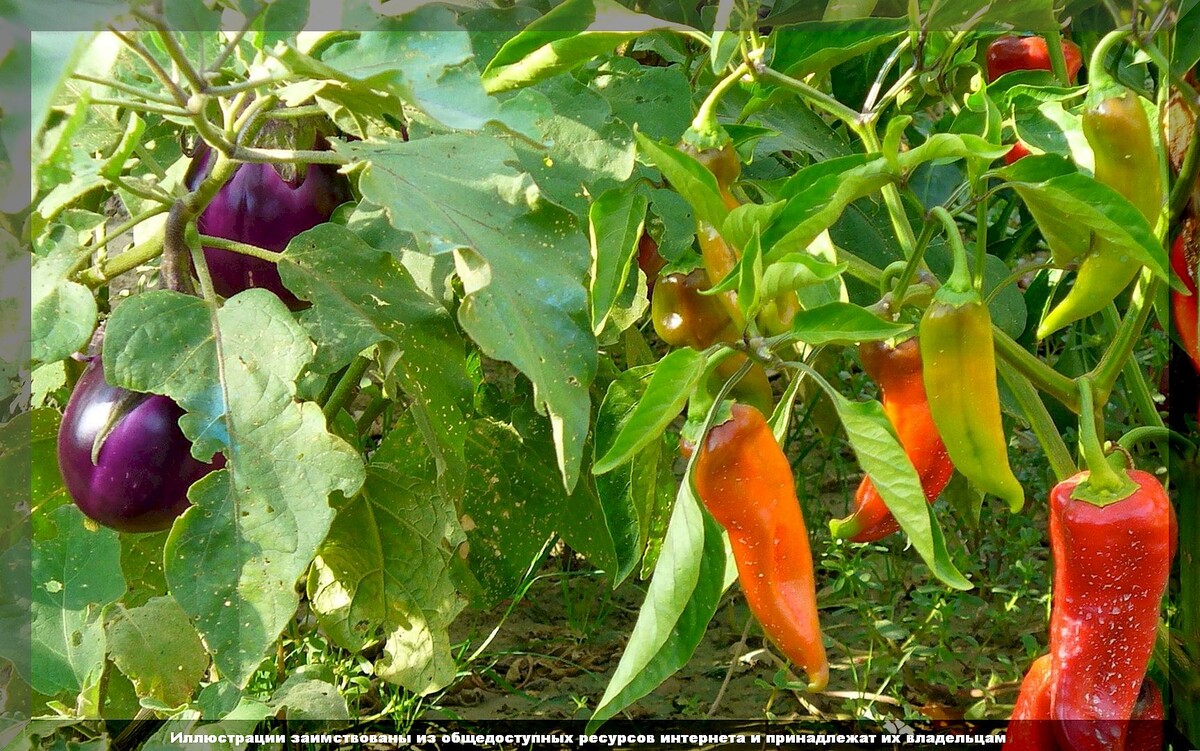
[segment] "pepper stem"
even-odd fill
[[[1137,489],[1136,483],[1123,472],[1118,472],[1108,461],[1102,446],[1100,433],[1097,429],[1097,419],[1091,379],[1082,376],[1079,380],[1080,404],[1079,441],[1089,476],[1077,486],[1072,498],[1083,500],[1102,506],[1124,499]]]
[[[749,70],[748,64],[743,62],[713,88],[699,108],[688,132],[684,134],[683,140],[700,150],[721,148],[728,139],[716,117],[716,107],[722,98]]]
[[[973,290],[972,279],[966,249],[956,223],[945,207],[937,206],[931,210],[931,215],[943,224],[953,253],[953,270],[946,284],[947,289],[956,292],[969,292]]]
[[[1101,91],[1106,88],[1116,85],[1116,81],[1104,66],[1105,61],[1110,51],[1116,44],[1125,40],[1128,35],[1128,30],[1123,27],[1111,31],[1100,40],[1094,49],[1089,61],[1088,74],[1090,91]]]

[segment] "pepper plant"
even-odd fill
[[[1014,714],[1065,748],[1135,747],[1131,718],[1200,737],[1200,619],[1195,562],[1196,410],[1197,85],[1197,4],[922,2],[626,4],[611,0],[421,5],[390,16],[348,7],[340,30],[313,30],[307,2],[103,5],[76,35],[39,32],[0,59],[3,81],[33,70],[34,94],[24,131],[7,110],[0,132],[9,155],[32,133],[31,203],[4,215],[5,257],[32,265],[28,352],[4,362],[0,463],[32,477],[29,501],[7,504],[5,613],[28,614],[25,639],[0,639],[15,719],[53,717],[90,739],[121,717],[205,725],[229,718],[397,719],[396,702],[365,703],[392,689],[414,708],[454,690],[491,643],[464,643],[456,624],[521,596],[550,558],[580,558],[616,592],[646,588],[619,660],[586,706],[592,729],[630,709],[688,663],[718,612],[743,597],[771,661],[754,664],[764,684],[801,694],[806,711],[833,716],[857,678],[856,650],[820,628],[844,586],[828,562],[880,543],[930,591],[988,596],[993,572],[974,563],[971,545],[1010,513],[1053,520],[1053,617],[1034,641],[1047,663],[1013,639],[1012,688],[1030,666]],[[1066,624],[1111,582],[1123,581],[1148,566],[1135,617],[1098,620],[1094,637],[1074,637]],[[853,505],[797,496],[813,448],[855,464]],[[354,678],[285,655],[284,642],[314,638],[344,656]],[[1099,548],[1138,532],[1135,549],[1113,557],[1067,543],[1065,528],[1085,518]],[[1009,718],[1015,697],[990,694],[958,716]],[[1123,643],[1120,688],[1096,665]],[[1175,528],[1176,509],[1181,560],[1168,587]],[[1046,609],[1022,596],[993,608]],[[1145,499],[1136,521],[1119,511]]]

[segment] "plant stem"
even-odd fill
[[[169,206],[174,202],[175,198],[164,191],[160,188],[157,192],[141,188],[132,184],[127,180],[119,176],[111,178],[111,181],[119,188],[127,192],[144,200],[163,204]]]
[[[232,55],[256,20],[268,9],[268,4],[264,3],[259,5],[255,12],[245,18],[245,22],[223,48],[216,59],[206,67],[204,74],[207,83],[208,77],[216,73]],[[210,87],[208,92],[213,93]]]
[[[347,368],[322,408],[327,423],[331,422],[357,388],[364,374],[371,363],[371,359],[362,355],[358,355]]]
[[[146,101],[167,105],[174,105],[176,100],[157,92],[124,83],[115,79],[110,80],[81,73],[72,73],[71,77],[77,80],[102,86],[134,96]]]
[[[923,256],[932,237],[936,225],[928,222],[923,228],[913,253],[907,261],[904,268],[893,289],[895,293],[895,299],[902,301],[906,298],[908,290],[918,270],[923,262]],[[893,313],[899,314],[899,305]],[[893,290],[883,290],[884,294]]]
[[[903,206],[899,190],[894,183],[887,183],[880,189],[894,231],[906,259],[911,257],[915,253],[917,244],[916,237]],[[855,129],[863,143],[867,153],[881,151],[881,144],[872,126],[865,123]]]
[[[883,275],[883,271],[867,261],[852,253],[839,248],[838,261],[842,262],[847,264],[847,274],[873,287],[880,287]]]
[[[1126,364],[1131,359],[1134,348],[1146,325],[1152,309],[1151,302],[1157,290],[1159,280],[1151,278],[1149,282],[1140,282],[1135,289],[1132,300],[1124,318],[1120,323],[1107,350],[1089,375],[1095,385],[1097,401],[1102,404],[1106,403],[1113,387]],[[1105,315],[1115,317],[1115,313],[1111,311]]]
[[[273,263],[278,263],[281,258],[280,253],[249,244],[207,235],[200,235],[202,247],[210,247],[235,252],[247,256]]]
[[[905,36],[903,40],[897,45],[881,67],[864,101],[863,108],[863,113],[873,113],[875,105],[885,79],[895,65],[899,58],[908,48],[911,43],[911,36]]]
[[[297,163],[343,165],[347,163],[346,158],[331,149],[322,151],[310,150],[264,149],[235,146],[227,155],[237,162],[262,163]]]
[[[1180,219],[1187,207],[1200,174],[1200,116],[1194,120],[1186,154],[1180,168],[1180,173],[1172,188],[1169,201],[1169,226],[1175,225]]]
[[[92,288],[99,287],[114,278],[150,261],[161,253],[164,234],[164,229],[160,226],[152,236],[125,252],[104,262],[81,271],[78,275],[78,281]],[[159,213],[165,212],[168,208],[163,206]]]
[[[202,93],[206,88],[206,84],[199,72],[192,64],[173,32],[167,25],[162,17],[139,10],[134,10],[134,15],[150,24],[159,33],[168,54],[188,83],[194,93]]]
[[[1113,77],[1104,66],[1107,56],[1114,46],[1128,38],[1129,32],[1128,27],[1120,27],[1110,32],[1102,38],[1093,51],[1088,67],[1089,89],[1110,86],[1115,84]]]
[[[89,253],[98,251],[104,248],[112,241],[131,231],[144,222],[169,210],[169,205],[155,205],[114,228],[101,241],[95,245],[85,248]]]
[[[376,418],[385,410],[388,405],[390,400],[381,393],[375,395],[363,412],[356,421],[356,430],[359,435],[364,435],[370,428]]]
[[[1062,49],[1062,38],[1058,27],[1053,27],[1046,33],[1045,38],[1052,71],[1062,86],[1070,86],[1071,84],[1064,53]]]
[[[956,291],[966,291],[973,288],[967,253],[957,224],[946,209],[941,206],[936,206],[930,212],[931,216],[942,224],[944,228],[953,253],[953,270],[946,284],[949,289]]]
[[[244,144],[261,127],[260,122],[268,111],[279,100],[273,94],[256,98],[233,123],[231,129],[235,134],[238,144]]]
[[[132,100],[96,97],[89,100],[90,104],[97,106],[110,106],[119,107],[131,110],[184,118],[191,117],[190,113],[184,109],[170,105]]]
[[[1188,437],[1164,426],[1139,426],[1129,431],[1117,441],[1118,445],[1127,451],[1131,451],[1137,444],[1147,441],[1158,441],[1167,440],[1175,443],[1189,454],[1194,454],[1197,447]]]
[[[1076,413],[1080,410],[1077,386],[1074,380],[1059,373],[1036,356],[1026,350],[998,327],[993,324],[993,337],[997,354],[1015,369],[1026,377],[1040,390],[1046,393]]]
[[[742,62],[728,75],[719,82],[710,92],[699,108],[691,126],[702,137],[709,137],[719,133],[720,127],[716,117],[715,108],[725,94],[745,75],[750,71],[747,62]]]
[[[270,119],[299,119],[309,117],[323,116],[324,112],[318,105],[306,105],[295,107],[274,109],[265,113],[265,116]]]
[[[1124,377],[1125,385],[1129,395],[1141,416],[1144,423],[1157,427],[1164,425],[1144,376],[1136,360],[1132,355],[1125,359],[1121,371]],[[1122,321],[1120,321],[1114,306],[1109,305],[1102,312],[1106,327],[1111,331],[1121,332]],[[1103,392],[1097,387],[1098,394]]]
[[[858,133],[862,125],[861,115],[831,96],[799,80],[786,75],[767,66],[751,69],[753,77],[764,79],[780,85],[793,91],[823,111],[844,122],[853,130]]]
[[[1089,475],[1086,484],[1089,490],[1104,494],[1117,492],[1126,485],[1116,471],[1108,462],[1102,446],[1102,436],[1097,427],[1099,418],[1094,403],[1092,385],[1089,378],[1082,376],[1079,380],[1079,388],[1081,408],[1079,426],[1079,436],[1080,446]]]
[[[188,267],[189,250],[186,239],[187,227],[190,217],[181,198],[172,205],[165,224],[162,257],[159,270],[160,278],[167,289],[195,296],[195,288]]]
[[[1000,361],[997,368],[1023,412],[1045,453],[1057,481],[1061,482],[1077,473],[1078,469],[1075,464],[1071,452],[1062,438],[1042,399],[1028,379],[1007,362]]]
[[[988,237],[989,237],[987,220],[988,206],[987,196],[983,195],[979,200],[976,209],[977,226],[975,230],[976,236],[976,263],[974,273],[974,280],[976,288],[982,293],[984,284],[987,255]]]

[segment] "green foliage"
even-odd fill
[[[379,15],[364,3],[340,9],[342,29],[299,33],[317,4],[287,0],[268,4],[164,2],[135,21],[191,31],[157,34],[41,33],[0,53],[0,92],[23,91],[0,121],[0,183],[16,186],[3,193],[0,269],[30,270],[28,340],[0,340],[0,476],[31,479],[0,490],[0,628],[30,632],[27,645],[0,644],[38,714],[65,717],[59,746],[91,747],[109,719],[145,709],[206,734],[293,719],[342,727],[367,715],[409,723],[431,709],[451,717],[468,674],[518,694],[492,642],[519,609],[554,586],[572,637],[623,650],[610,673],[587,666],[590,689],[569,688],[573,712],[598,725],[631,709],[695,662],[712,624],[741,617],[723,529],[706,513],[679,456],[680,433],[694,443],[728,405],[712,403],[717,359],[737,353],[761,364],[772,379],[775,435],[793,459],[811,534],[837,693],[812,699],[822,711],[878,720],[925,706],[930,685],[971,700],[965,715],[1001,717],[1010,702],[994,685],[1015,680],[1039,647],[1049,587],[1041,517],[997,513],[960,480],[930,506],[894,428],[849,356],[854,344],[915,336],[925,301],[880,282],[928,291],[950,275],[949,252],[924,231],[927,211],[943,205],[957,220],[995,326],[1016,343],[1001,349],[1017,462],[1029,496],[1045,495],[1046,454],[1071,456],[1059,429],[1076,421],[1062,383],[1087,372],[1111,391],[1110,427],[1158,423],[1144,325],[1170,279],[1163,235],[1115,191],[1094,182],[1077,112],[1084,92],[1038,70],[982,81],[982,50],[999,29],[1050,30],[1069,14],[1078,42],[1109,30],[1100,13],[1059,12],[1046,0],[979,6],[968,2],[871,3],[743,5],[589,0],[482,7],[435,4]],[[190,488],[190,507],[167,532],[130,536],[94,526],[69,502],[54,443],[82,354],[102,324],[104,373],[112,385],[174,399],[194,458],[227,462]],[[230,175],[229,162],[269,162],[289,180],[310,160],[336,163],[353,188],[347,203],[275,254],[233,237],[232,254],[274,267],[303,305],[294,312],[264,288],[217,296],[210,281],[228,270],[195,249],[197,216]],[[767,302],[794,293],[800,310],[769,339],[750,326],[707,349],[668,351],[645,320],[653,281],[634,261],[647,234],[672,272],[700,268],[696,230],[718,231],[740,259],[712,291],[737,293],[737,312],[751,322]],[[1043,259],[1064,270],[1101,237],[1150,270],[1137,293],[1038,351],[1023,337],[1054,298]],[[873,481],[903,532],[869,547],[831,541],[825,528],[862,469]],[[676,147],[701,104],[728,129],[743,165],[733,208],[703,164]],[[1141,77],[1144,97],[1195,62],[1195,3],[1183,4],[1175,40],[1163,29],[1122,75]],[[82,28],[102,28],[124,10],[116,3],[69,3]],[[184,182],[196,138],[223,154],[207,180]],[[751,669],[770,706],[792,685],[761,661]],[[1016,136],[1042,153],[993,170]],[[29,183],[14,175],[15,143],[33,146]],[[12,18],[49,29],[47,6],[22,5]],[[699,717],[711,698],[684,696],[673,711]],[[0,323],[20,319],[20,298],[3,292]],[[236,12],[247,12],[244,34],[216,33]],[[177,285],[167,259],[197,284]],[[143,747],[169,748],[164,730]]]

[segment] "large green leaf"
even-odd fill
[[[156,597],[139,607],[127,608],[118,604],[107,617],[105,629],[111,659],[123,673],[133,681],[139,698],[151,698],[169,707],[180,706],[188,701],[207,670],[208,658],[198,635],[180,606],[171,597]]]
[[[628,126],[615,118],[609,102],[598,93],[572,78],[564,76],[544,82],[535,88],[525,90],[505,100],[502,108],[507,120],[521,123],[525,137],[508,139],[520,159],[520,164],[530,175],[548,198],[580,216],[587,214],[589,199],[611,189],[628,190],[627,182],[635,164],[633,134]]]
[[[73,505],[64,505],[43,517],[35,517],[31,584],[32,687],[39,693],[50,696],[62,693],[77,694],[94,691],[104,666],[106,643],[102,615],[103,607],[119,599],[126,590],[119,563],[119,544],[116,532],[103,528],[88,530],[83,514]]]
[[[348,363],[353,356],[375,343],[389,342],[396,350],[394,369],[404,390],[411,399],[418,426],[438,460],[440,470],[463,473],[463,416],[468,408],[472,387],[466,373],[465,345],[446,309],[418,289],[410,273],[390,254],[373,248],[345,227],[325,223],[293,239],[279,262],[281,276],[288,288],[314,305],[300,317],[318,347],[311,370],[327,374]]]
[[[329,37],[336,40],[323,49],[318,60],[292,47],[279,55],[282,63],[295,72],[320,80],[336,81],[340,84],[320,87],[320,97],[346,107],[351,113],[365,102],[370,108],[382,103],[377,92],[384,91],[396,96],[449,128],[474,130],[499,117],[499,102],[486,95],[475,63],[468,33],[458,27],[454,14],[450,9],[432,4],[418,7],[403,16],[384,21],[385,30],[361,34],[342,41],[343,32],[330,32]],[[323,39],[319,36],[305,40],[309,47],[322,44]]]
[[[464,537],[453,506],[438,494],[434,457],[421,441],[410,412],[405,414],[372,456],[362,490],[342,507],[308,574],[308,595],[324,631],[341,647],[357,652],[374,642],[384,640],[384,648],[375,665],[375,674],[420,695],[445,687],[456,675],[450,649],[449,625],[464,605],[451,578],[451,556]]]
[[[327,432],[319,405],[295,401],[296,379],[313,356],[313,345],[276,295],[255,288],[234,296],[216,311],[199,299],[168,291],[146,292],[119,305],[109,322],[104,352],[105,373],[116,384],[132,390],[169,395],[187,411],[179,425],[194,443],[193,454],[203,457],[220,448],[230,464],[202,478],[188,493],[193,505],[175,522],[165,551],[166,573],[172,594],[194,622],[223,676],[244,686],[281,630],[292,619],[298,600],[294,584],[308,566],[334,518],[326,499],[332,491],[353,494],[364,480],[361,459],[349,445]]]
[[[70,281],[69,276],[76,267],[81,249],[72,243],[63,243],[45,256],[38,257],[32,266],[31,293],[31,355],[34,362],[47,363],[63,359],[84,346],[95,328],[97,317],[97,306],[91,291],[76,282]]]
[[[514,151],[497,139],[454,134],[404,142],[347,143],[337,148],[363,167],[359,185],[366,199],[386,208],[395,227],[411,232],[430,254],[454,251],[457,269],[466,294],[458,313],[462,326],[489,357],[511,362],[534,383],[536,401],[549,410],[560,471],[568,489],[577,483],[590,416],[589,386],[596,373],[597,356],[585,284],[590,260],[586,242],[574,216],[544,199],[528,175],[513,171]]]

